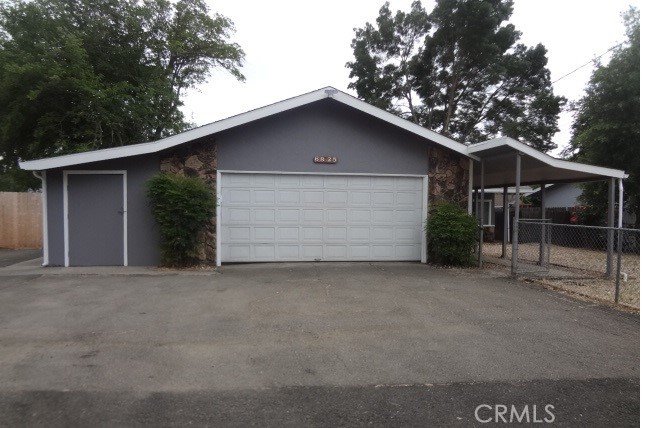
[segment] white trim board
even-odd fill
[[[221,266],[221,221],[222,217],[221,208],[221,172],[217,170],[216,175],[216,235],[215,239],[216,257],[216,265],[217,267]]]
[[[126,146],[65,155],[49,158],[20,162],[20,168],[27,170],[42,170],[139,155],[159,152],[166,149],[219,132],[315,102],[326,98],[330,98],[433,142],[463,155],[468,156],[467,146],[449,138],[386,111],[373,106],[350,95],[331,87],[326,87],[321,89],[291,98],[196,128],[156,141]]]
[[[63,170],[63,208],[64,222],[63,226],[64,232],[64,263],[65,267],[69,267],[69,217],[68,194],[68,175],[123,175],[123,229],[123,266],[128,266],[128,242],[127,238],[128,234],[127,221],[128,212],[127,203],[127,170]]]

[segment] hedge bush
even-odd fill
[[[214,216],[216,204],[214,192],[202,179],[161,173],[152,177],[146,184],[149,201],[155,219],[160,228],[161,238],[161,250],[162,264],[170,266],[187,266],[197,263],[198,234],[203,230],[210,218]]]
[[[475,218],[453,203],[439,203],[433,209],[428,217],[426,229],[430,260],[434,263],[444,265],[467,266],[474,264],[475,260],[474,251],[478,238],[479,226]]]

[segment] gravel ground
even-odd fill
[[[556,246],[552,244],[550,255],[550,265],[558,270],[566,272],[566,277],[557,278],[543,277],[538,280],[554,287],[563,289],[569,292],[605,301],[614,302],[615,278],[607,279],[603,277],[606,266],[606,253],[602,251]],[[623,254],[621,270],[628,280],[621,281],[620,300],[621,304],[636,308],[640,308],[640,258],[638,254]],[[520,251],[520,258],[529,261],[537,261],[539,252],[539,244],[521,244]],[[491,258],[500,257],[501,253],[501,243],[484,243],[483,254]],[[507,249],[510,260],[511,249],[510,244]]]

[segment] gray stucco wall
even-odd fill
[[[327,99],[256,121],[243,126],[222,132],[216,136],[218,169],[225,170],[268,171],[342,173],[417,174],[424,175],[428,173],[428,142],[420,137],[333,100]],[[312,159],[317,155],[337,156],[338,164],[315,164]]]
[[[159,171],[159,160],[157,155],[147,155],[81,165],[73,168],[63,168],[67,170],[127,170],[128,216],[128,260],[130,266],[158,265],[160,260],[159,249],[159,236],[157,227],[150,210],[145,192],[145,183],[147,179]],[[64,265],[64,236],[63,213],[63,169],[47,170],[47,198],[48,222],[49,264],[53,266]],[[102,247],[98,245],[92,249],[100,253]],[[92,223],[95,219],[87,218],[87,222]],[[74,208],[70,205],[70,211]]]

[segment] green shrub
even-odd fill
[[[154,217],[160,228],[161,238],[161,255],[163,264],[171,266],[185,266],[197,263],[198,234],[203,230],[207,223],[214,214],[216,205],[214,191],[201,179],[161,173],[149,179],[146,184],[148,196]]]
[[[474,251],[478,238],[479,226],[475,218],[453,203],[439,203],[432,210],[428,218],[426,226],[426,232],[428,240],[430,260],[434,263],[445,265],[468,266],[475,263]]]

